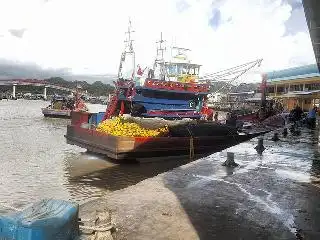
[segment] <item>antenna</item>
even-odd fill
[[[133,53],[133,47],[132,42],[135,40],[132,40],[131,35],[131,34],[135,32],[135,31],[132,30],[132,25],[130,17],[129,20],[128,28],[127,32],[125,32],[126,37],[125,44],[125,52],[129,53]],[[128,51],[126,50],[129,49]]]
[[[160,61],[163,62],[164,60],[164,51],[167,49],[162,45],[165,41],[163,40],[163,36],[161,31],[160,40],[155,43],[159,44],[159,46],[157,48],[157,57],[156,61]],[[160,54],[161,58],[159,60],[158,58]]]
[[[124,63],[126,59],[126,55],[131,55],[132,57],[132,68],[133,70],[132,75],[132,79],[134,78],[135,74],[135,53],[133,48],[133,44],[132,44],[134,40],[132,40],[131,35],[134,31],[132,29],[132,25],[130,17],[129,20],[128,29],[125,33],[125,37],[126,37],[124,42],[125,44],[125,48],[121,55],[120,63],[118,73],[118,78],[122,78],[122,71],[123,63]]]
[[[156,58],[154,64],[154,70],[159,62],[160,66],[160,77],[161,79],[165,79],[166,73],[165,67],[164,52],[166,49],[163,45],[164,42],[162,33],[161,31],[160,40],[156,42],[158,44],[157,49],[157,53]]]

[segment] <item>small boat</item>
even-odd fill
[[[51,102],[51,103],[48,107],[44,108],[41,109],[43,114],[45,117],[58,118],[70,118],[71,116],[71,112],[74,107],[74,102],[70,99],[68,99],[64,97],[54,97]]]
[[[86,106],[83,101],[80,97],[79,97],[78,92],[75,97],[71,98],[61,97],[54,97],[51,102],[51,103],[48,107],[44,108],[41,109],[43,114],[45,117],[58,118],[65,118],[70,119],[71,117],[71,111],[75,110],[76,111],[85,111],[87,110]]]
[[[69,109],[65,110],[59,109],[52,109],[48,107],[47,108],[43,108],[41,109],[43,114],[45,117],[58,118],[71,118],[71,110]]]

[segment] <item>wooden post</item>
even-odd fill
[[[260,114],[260,118],[263,119],[266,115],[266,88],[267,78],[267,74],[262,74],[262,80],[260,88],[261,86],[261,99]]]

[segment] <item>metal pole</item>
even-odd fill
[[[44,90],[44,100],[47,100],[47,89],[45,85]]]
[[[12,97],[15,98],[16,96],[16,84],[13,85],[13,90]]]

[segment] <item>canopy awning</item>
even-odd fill
[[[304,97],[313,96],[311,95],[316,94],[320,92],[320,90],[314,90],[310,91],[297,91],[289,92],[285,94],[278,96],[279,97]]]
[[[246,92],[232,93],[228,93],[226,94],[232,96],[245,95],[251,95],[256,93],[253,91],[249,91],[251,92]]]
[[[249,98],[245,99],[245,101],[250,102],[260,102],[261,100],[261,98],[252,97],[254,98]],[[272,98],[268,97],[267,96],[266,101],[272,101]]]

